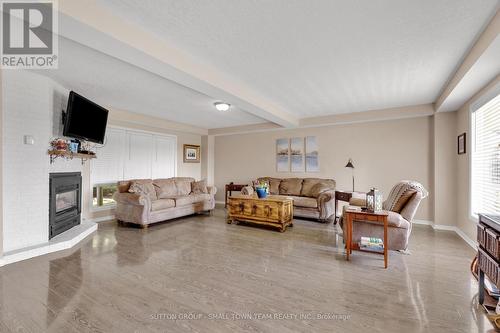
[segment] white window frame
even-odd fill
[[[468,137],[466,140],[466,147],[468,162],[468,212],[469,218],[473,223],[478,223],[479,216],[473,212],[472,205],[472,156],[474,144],[474,132],[472,120],[473,114],[475,112],[494,98],[500,94],[500,82],[494,86],[495,87],[490,88],[487,92],[470,104],[468,118]]]
[[[174,156],[174,177],[176,177],[178,173],[178,167],[177,163],[178,157],[178,140],[177,135],[169,134],[160,132],[143,130],[120,126],[112,125],[108,125],[107,128],[118,129],[123,130],[127,133],[128,132],[133,132],[147,134],[156,135],[164,137],[168,137],[173,139],[176,150]],[[116,207],[116,204],[112,205],[104,206],[93,206],[93,190],[94,186],[99,184],[93,182],[92,173],[92,167],[90,164],[89,169],[89,181],[90,185],[89,202],[89,211],[95,212],[113,209]],[[129,141],[124,143],[128,146]],[[122,173],[122,178],[124,176]]]

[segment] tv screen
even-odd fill
[[[71,91],[69,96],[63,134],[65,136],[72,137],[102,144],[104,140],[108,115],[108,110],[107,110],[73,91]]]

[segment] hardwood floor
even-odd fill
[[[476,304],[477,284],[469,272],[469,264],[475,252],[453,233],[433,231],[429,226],[415,226],[410,243],[411,255],[390,252],[388,269],[383,268],[383,257],[355,252],[350,262],[345,261],[342,246],[337,246],[334,225],[294,219],[294,226],[284,233],[248,225],[229,225],[224,222],[225,211],[217,209],[213,216],[194,216],[152,226],[146,230],[117,226],[115,221],[100,224],[98,232],[82,243],[78,248],[13,264],[0,268],[0,332],[279,332],[486,332],[492,327]]]

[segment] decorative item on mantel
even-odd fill
[[[72,159],[75,157],[81,159],[82,165],[87,160],[91,159],[96,158],[95,153],[86,148],[82,150],[80,146],[85,146],[77,140],[67,140],[60,138],[55,138],[50,143],[51,147],[48,151],[50,158],[50,165],[54,162],[56,158],[61,157],[67,159]]]
[[[382,204],[383,196],[381,192],[375,188],[372,188],[366,195],[366,208],[367,212],[374,213],[378,212],[382,210]]]

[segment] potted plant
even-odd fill
[[[256,190],[258,198],[266,198],[268,194],[269,188],[267,182],[262,181],[257,185],[256,186]]]

